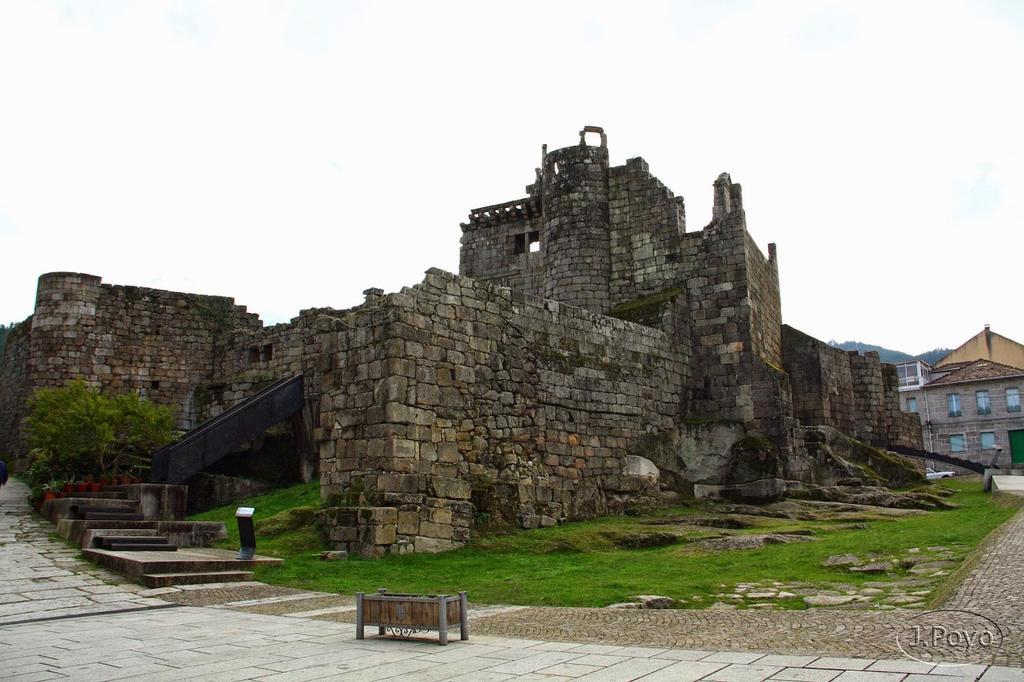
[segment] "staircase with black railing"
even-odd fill
[[[301,412],[304,406],[303,374],[279,380],[191,430],[178,440],[153,453],[150,482],[178,485],[220,460],[244,443],[253,440],[272,426]]]
[[[940,454],[918,449],[901,446],[895,446],[888,449],[901,455],[941,462],[980,474],[984,474],[986,466],[980,463],[947,455]]]

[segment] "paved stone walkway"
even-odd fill
[[[869,612],[819,609],[797,612],[737,611],[624,611],[600,609],[543,609],[512,607],[475,607],[471,615],[471,642],[455,642],[443,648],[430,641],[354,640],[352,597],[302,591],[251,583],[146,590],[76,559],[75,552],[49,536],[53,529],[24,504],[25,487],[14,481],[0,493],[0,679],[278,680],[344,679],[465,680],[545,679],[630,680],[683,680],[813,682],[946,682],[980,679],[984,682],[1024,682],[1024,669],[1000,665],[921,662],[903,656],[887,628],[923,614],[912,611]],[[1021,602],[1013,593],[1024,569],[1017,563],[1024,541],[1024,515],[1019,515],[988,543],[987,551],[950,603],[988,613],[1008,635],[988,661],[1020,666]],[[958,658],[956,650],[943,652],[942,660]],[[942,622],[955,626],[955,614]]]
[[[78,552],[61,542],[49,538],[55,527],[32,511],[26,500],[29,488],[12,478],[0,491],[0,624],[35,618],[165,605],[163,601],[147,596],[145,588],[129,582],[122,577],[77,559]],[[0,667],[0,678],[5,674]]]

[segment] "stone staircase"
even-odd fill
[[[159,484],[109,486],[101,492],[74,493],[68,497],[45,501],[40,513],[53,523],[61,537],[81,547],[86,558],[150,587],[217,582],[247,581],[253,579],[253,568],[258,564],[279,564],[282,560],[258,556],[250,560],[237,560],[233,551],[211,548],[210,543],[228,537],[224,523],[185,521],[187,487]]]

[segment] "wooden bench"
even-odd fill
[[[364,626],[378,626],[378,635],[385,635],[389,629],[392,635],[406,637],[415,632],[437,630],[440,645],[447,645],[449,628],[459,627],[461,640],[469,640],[466,592],[459,592],[457,596],[390,593],[382,589],[376,594],[366,594],[361,592],[356,594],[356,639],[364,639]]]

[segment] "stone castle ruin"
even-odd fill
[[[285,430],[306,479],[318,472],[326,507],[320,516],[337,548],[368,553],[445,550],[463,545],[481,519],[533,528],[615,512],[669,492],[761,502],[811,486],[829,486],[859,478],[899,479],[901,466],[875,447],[920,446],[920,424],[899,410],[895,370],[870,352],[864,356],[835,349],[781,323],[778,265],[774,244],[764,256],[747,232],[740,185],[723,172],[714,183],[713,218],[701,231],[686,232],[684,204],[637,157],[612,168],[603,129],[587,126],[576,145],[548,152],[522,199],[473,210],[463,227],[459,275],[431,268],[422,282],[396,293],[367,289],[365,303],[346,310],[310,309],[286,323],[267,327],[231,299],[104,284],[92,275],[53,272],[40,277],[34,314],[10,334],[0,370],[0,452],[25,455],[20,425],[31,390],[78,378],[109,391],[136,391],[174,408],[180,429],[189,430],[276,379],[304,374],[305,409]]]

